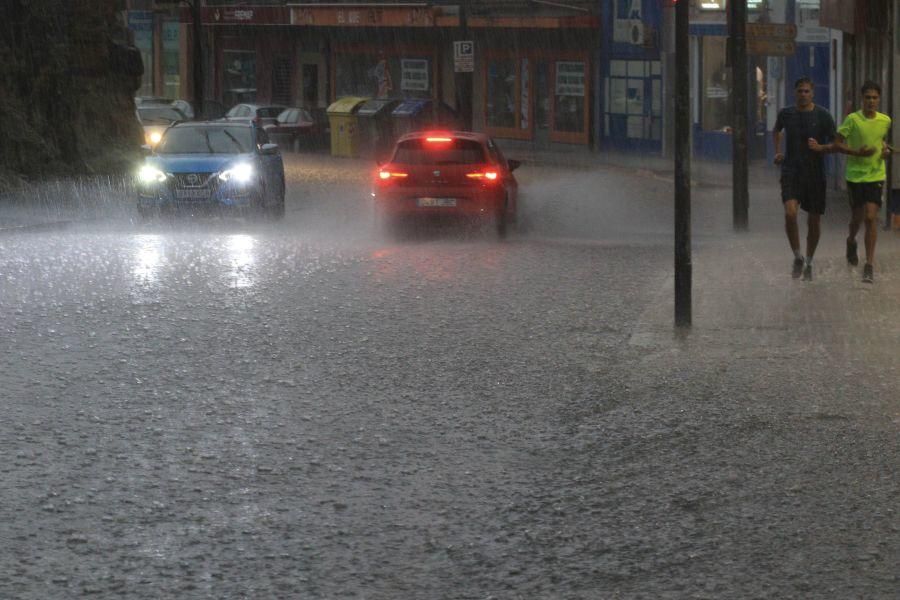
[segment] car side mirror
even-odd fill
[[[513,159],[510,159],[506,162],[508,162],[508,167],[511,172],[514,171],[522,165],[521,161]]]
[[[264,155],[274,155],[278,153],[278,148],[277,144],[270,143],[266,143],[261,146],[259,152]]]

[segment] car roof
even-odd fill
[[[238,103],[232,107],[232,109],[238,106],[246,106],[252,109],[269,108],[287,108],[286,106],[278,104],[269,104],[247,103]]]
[[[398,143],[410,140],[422,139],[428,137],[436,135],[448,135],[455,138],[464,139],[486,144],[490,138],[487,134],[479,132],[463,131],[450,131],[436,129],[432,130],[418,131],[402,135],[397,141]]]
[[[217,120],[213,120],[209,121],[186,121],[173,124],[172,127],[218,127],[241,128],[255,128],[255,126],[251,123]]]

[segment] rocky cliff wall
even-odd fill
[[[0,4],[0,188],[31,180],[48,177],[115,173],[129,170],[139,158],[143,134],[134,114],[134,94],[140,79],[120,56],[127,36],[117,17],[116,0],[3,0]]]

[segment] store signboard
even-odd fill
[[[474,72],[474,41],[454,41],[454,71],[458,73],[469,73]]]
[[[583,97],[585,94],[585,66],[583,62],[556,62],[556,95],[561,96],[570,96]]]
[[[428,60],[424,59],[401,59],[401,89],[405,91],[429,91]]]
[[[357,6],[349,5],[345,8],[341,6],[290,6],[290,25],[317,26],[374,27],[435,27],[435,13],[431,8],[425,7],[396,5],[392,6]]]
[[[795,42],[797,35],[797,26],[793,24],[773,23],[755,23],[746,23],[747,52],[751,55],[774,56],[789,56],[795,54]]]

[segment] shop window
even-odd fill
[[[606,111],[603,122],[605,135],[612,138],[660,141],[662,133],[662,89],[661,66],[660,61],[614,60],[610,62],[609,76],[605,79],[604,90]]]
[[[719,37],[707,36],[702,38],[701,47],[702,76],[701,85],[702,110],[701,115],[701,126],[704,131],[725,131],[730,127],[731,119],[729,107],[729,99],[731,91],[730,70],[725,64],[726,48],[726,37]]]
[[[560,61],[555,64],[555,96],[554,129],[559,132],[572,133],[582,133],[585,128],[585,117],[586,71],[584,62]]]
[[[336,97],[353,96],[372,98],[431,98],[432,79],[431,62],[428,58],[412,56],[382,56],[371,54],[346,53],[337,55],[335,70],[335,89]]]
[[[134,45],[140,52],[144,69],[139,90],[137,92],[137,96],[153,96],[153,13],[149,11],[128,11],[128,26],[134,36]]]
[[[226,50],[222,52],[225,71],[223,75],[224,87],[223,100],[227,107],[242,102],[255,102],[257,93],[256,82],[256,53],[251,51]]]
[[[516,62],[512,59],[491,59],[488,64],[487,79],[487,98],[486,117],[488,126],[508,129],[516,127]]]

